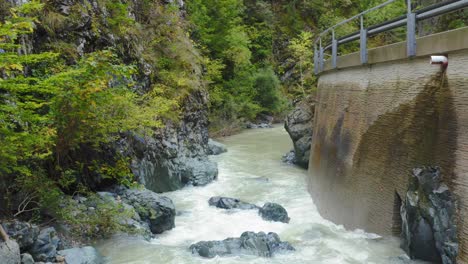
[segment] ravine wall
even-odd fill
[[[321,214],[326,218],[350,228],[360,228],[370,232],[386,235],[398,235],[401,231],[400,205],[406,194],[412,168],[424,165],[436,165],[441,167],[443,179],[457,199],[457,225],[459,244],[459,263],[468,263],[468,28],[418,39],[418,55],[411,59],[406,58],[406,43],[399,43],[369,51],[369,64],[360,66],[358,53],[338,58],[338,69],[331,70],[328,63],[319,78],[317,102],[315,106],[314,132],[309,165],[309,190]],[[449,64],[446,70],[439,65],[429,65],[430,54],[443,54],[448,56]]]

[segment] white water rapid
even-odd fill
[[[211,158],[219,163],[219,179],[205,187],[187,187],[181,190],[162,194],[172,198],[178,212],[175,228],[158,236],[150,242],[141,241],[125,237],[115,238],[100,243],[96,246],[109,260],[111,264],[181,264],[204,263],[208,264],[263,263],[305,264],[312,263],[330,264],[355,263],[407,263],[397,257],[405,254],[399,247],[399,240],[392,238],[383,238],[357,230],[347,230],[324,219],[319,215],[307,190],[306,178],[308,173],[304,170],[281,162],[281,156],[291,149],[291,142],[283,128],[278,126],[272,129],[261,129],[249,130],[221,141],[228,147],[228,152]],[[238,237],[245,231],[277,232],[283,241],[288,241],[296,248],[295,252],[277,255],[270,259],[250,256],[217,257],[213,259],[205,259],[192,255],[188,248],[193,243],[204,240],[222,240],[229,237]],[[224,196],[236,198],[261,206],[266,202],[274,202],[283,205],[288,212],[291,219],[289,224],[263,221],[255,210],[229,211],[208,206],[208,199],[213,196]]]

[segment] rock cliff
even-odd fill
[[[163,119],[164,127],[147,136],[140,136],[127,130],[113,146],[104,146],[101,153],[74,153],[74,157],[87,156],[86,162],[101,159],[112,162],[112,157],[120,153],[128,157],[131,163],[130,167],[137,180],[151,190],[157,192],[172,191],[187,185],[204,185],[217,178],[217,165],[208,159],[208,94],[205,90],[203,82],[201,61],[187,34],[184,5],[182,0],[175,1],[151,2],[138,0],[121,2],[86,0],[82,1],[72,0],[52,0],[45,4],[43,13],[39,17],[36,32],[32,38],[24,39],[24,53],[46,51],[59,52],[71,65],[87,53],[104,49],[111,49],[127,64],[135,65],[137,70],[133,77],[136,90],[141,94],[153,92],[162,86],[173,88],[184,95],[172,94],[165,95],[170,100],[177,101],[178,109],[173,111],[176,116]],[[98,174],[80,176],[80,181],[95,190],[112,185]],[[13,6],[21,4],[28,0],[8,0],[3,7],[4,11]],[[183,78],[191,87],[177,87],[177,78]],[[168,58],[174,62],[169,65]]]
[[[296,105],[293,111],[287,115],[285,122],[285,128],[290,136],[293,142],[294,148],[294,160],[291,156],[289,159],[293,163],[307,169],[308,167],[312,137],[313,133],[312,124],[314,115],[315,107],[314,101],[311,96]]]
[[[171,122],[167,123],[165,128],[157,132],[154,137],[146,137],[144,138],[129,134],[122,142],[125,146],[126,155],[132,158],[131,168],[137,179],[149,189],[158,192],[172,191],[179,189],[188,184],[197,186],[200,185],[205,185],[217,178],[218,171],[216,163],[208,159],[208,123],[207,94],[203,91],[197,91],[190,95],[184,103],[183,112],[183,117],[180,122],[176,123]]]

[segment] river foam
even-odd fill
[[[109,258],[110,263],[121,264],[125,263],[138,264],[169,263],[173,264],[198,263],[220,263],[224,264],[247,263],[285,263],[289,264],[318,263],[330,264],[353,263],[409,263],[397,258],[405,255],[399,247],[399,241],[394,238],[384,238],[359,230],[349,231],[322,218],[317,211],[307,190],[307,172],[294,166],[285,164],[280,161],[281,155],[291,149],[291,143],[284,129],[278,126],[274,128],[250,130],[222,140],[228,147],[228,152],[211,158],[219,164],[219,179],[206,187],[190,187],[164,194],[172,199],[178,211],[175,228],[160,235],[150,242],[139,241],[125,237],[118,237],[102,242],[96,247]],[[213,259],[204,259],[192,255],[188,248],[193,243],[204,240],[222,240],[228,237],[239,237],[243,231],[277,232],[283,241],[288,241],[296,248],[295,252],[275,256],[271,259],[247,256],[225,257],[217,257]],[[208,199],[213,196],[224,196],[238,198],[244,201],[262,206],[265,202],[274,202],[283,205],[288,212],[291,219],[289,224],[264,221],[255,210],[224,210],[208,206]]]

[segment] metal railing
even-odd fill
[[[332,69],[337,69],[338,51],[338,45],[348,43],[356,40],[360,40],[360,59],[362,64],[368,63],[367,48],[367,38],[371,36],[397,28],[406,25],[407,57],[414,57],[416,54],[416,23],[419,21],[455,11],[468,7],[468,0],[452,0],[446,1],[418,10],[413,10],[411,0],[389,0],[381,4],[358,14],[331,27],[319,34],[314,44],[314,72],[317,74],[323,71],[325,59],[324,58],[325,51],[331,49],[331,63]],[[389,5],[397,1],[406,1],[407,9],[407,13],[397,18],[378,24],[367,27],[364,27],[364,17],[369,13]],[[360,19],[360,30],[348,35],[336,39],[336,28],[357,19]],[[331,41],[323,45],[322,41],[325,36],[331,33]]]

